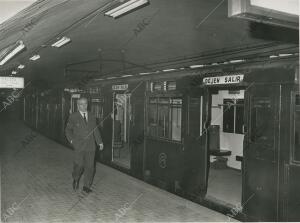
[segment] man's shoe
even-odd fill
[[[84,186],[83,189],[84,192],[89,193],[93,191],[89,188]]]
[[[79,187],[79,181],[73,180],[73,190],[76,191]]]

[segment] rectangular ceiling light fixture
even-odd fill
[[[30,60],[34,61],[40,59],[40,55],[35,55],[31,57]]]
[[[25,67],[25,65],[20,64],[18,67],[18,69],[24,69]]]
[[[115,5],[103,14],[110,16],[114,18],[117,18],[128,13],[132,11],[140,8],[145,6],[149,4],[149,0],[126,0],[119,0],[118,2],[114,3]],[[120,4],[121,3],[123,4]]]
[[[299,0],[228,0],[228,16],[231,17],[245,19],[262,23],[279,26],[286,27],[294,29],[299,29]]]
[[[22,41],[18,41],[16,44],[9,47],[5,49],[1,52],[0,53],[0,64],[1,66],[5,64],[5,63],[11,59],[16,55],[26,48],[23,42]]]
[[[71,42],[71,39],[67,37],[62,37],[61,39],[51,45],[53,47],[61,48],[60,47],[62,46],[67,44],[67,43]]]

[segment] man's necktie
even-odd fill
[[[84,117],[83,117],[86,124],[87,122],[86,113],[83,113]]]

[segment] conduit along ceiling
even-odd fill
[[[231,60],[238,60],[250,57],[283,53],[298,53],[298,30],[268,25],[237,18],[228,17],[228,2],[217,0],[148,0],[146,4],[130,13],[115,19],[107,13],[111,4],[124,4],[119,0],[115,1],[109,0],[39,0],[0,26],[0,51],[20,41],[27,47],[0,67],[0,75],[4,76],[11,75],[25,77],[25,81],[34,80],[43,80],[50,84],[63,84],[67,81],[78,78],[87,73],[92,74],[98,78],[113,75],[120,75],[146,72],[150,70],[165,70],[211,62]]]

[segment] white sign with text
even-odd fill
[[[211,77],[207,77],[203,79],[203,84],[206,85],[211,85],[228,84],[236,84],[242,82],[244,78],[244,75],[240,74],[241,75],[231,75],[221,76]]]
[[[0,88],[24,88],[24,78],[22,77],[7,77],[1,76],[0,79]]]
[[[127,90],[128,88],[128,84],[124,84],[120,85],[112,85],[112,90]]]

